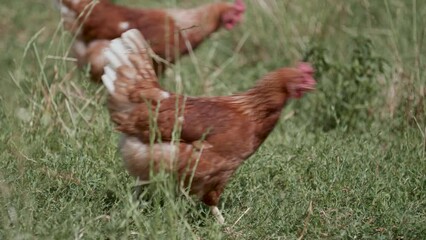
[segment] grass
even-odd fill
[[[425,55],[426,2],[417,0],[280,1],[270,0],[248,1],[246,22],[233,32],[221,31],[201,46],[194,56],[183,58],[161,82],[169,90],[181,90],[190,95],[209,95],[228,94],[249,88],[263,74],[277,67],[288,65],[306,57],[317,68],[318,90],[300,101],[287,105],[279,124],[257,153],[242,165],[224,192],[220,207],[228,223],[218,226],[206,207],[196,201],[175,193],[168,176],[160,175],[154,179],[144,203],[137,205],[131,201],[131,187],[135,182],[125,171],[116,150],[117,138],[105,107],[105,88],[89,83],[86,72],[75,69],[74,62],[59,59],[66,55],[72,37],[60,28],[58,14],[50,3],[40,0],[28,2],[4,0],[0,8],[1,19],[0,92],[0,206],[0,239],[315,239],[426,239],[426,188]],[[149,2],[148,6],[195,6],[199,1],[164,1]],[[136,6],[142,4],[137,0],[114,1]]]

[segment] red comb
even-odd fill
[[[315,79],[313,77],[314,69],[311,65],[311,64],[304,62],[300,62],[297,67],[303,74],[304,75],[304,79],[301,86],[301,90],[306,91],[312,91],[314,88],[315,90],[316,83]],[[299,98],[301,96],[300,94]]]
[[[299,70],[305,73],[309,74],[313,74],[315,72],[313,66],[312,68],[311,64],[304,62],[300,62],[297,67]]]
[[[234,9],[240,12],[244,12],[246,8],[246,6],[244,2],[242,1],[244,0],[235,0],[234,7]]]

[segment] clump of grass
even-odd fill
[[[310,116],[314,127],[318,127],[326,131],[341,127],[349,129],[366,128],[371,124],[375,117],[372,112],[378,107],[376,99],[380,92],[380,87],[383,83],[386,62],[382,57],[378,57],[371,40],[361,37],[353,39],[352,50],[348,50],[348,62],[335,59],[331,57],[330,51],[323,47],[319,46],[314,46],[306,52],[305,60],[312,62],[316,69],[316,77],[319,82],[316,100],[310,107],[313,114]]]

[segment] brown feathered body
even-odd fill
[[[122,35],[121,39],[112,44],[110,58],[111,62],[116,62],[121,60],[122,64],[114,64],[110,71],[106,71],[103,80],[110,93],[108,104],[112,120],[123,134],[120,147],[128,172],[142,180],[148,180],[153,166],[155,173],[161,167],[176,173],[182,181],[188,184],[192,178],[190,192],[196,195],[208,206],[217,206],[221,194],[228,180],[243,161],[253,154],[264,141],[277,123],[284,105],[291,97],[300,98],[303,92],[312,90],[316,84],[311,75],[313,70],[306,64],[296,68],[282,68],[272,72],[260,79],[256,86],[244,93],[229,96],[213,97],[188,97],[167,92],[159,86],[147,54],[147,48],[143,46],[134,47],[139,42],[136,31],[130,31]],[[177,128],[179,133],[176,144],[171,143]],[[123,45],[127,47],[118,47],[113,44]],[[149,143],[154,139],[154,144]]]
[[[171,160],[171,170],[176,170],[179,176],[184,176],[186,183],[190,178],[194,170],[191,192],[201,198],[204,203],[211,206],[217,206],[221,194],[228,180],[243,161],[253,154],[264,141],[277,123],[282,109],[289,97],[287,93],[270,91],[264,89],[279,84],[282,80],[295,74],[289,69],[284,69],[270,75],[270,83],[264,79],[259,86],[246,93],[227,97],[198,98],[179,96],[172,94],[158,103],[155,97],[151,101],[138,103],[135,107],[122,118],[114,119],[118,130],[125,134],[121,147],[124,155],[127,167],[131,174],[143,180],[149,180],[149,166],[143,167],[137,167],[141,162],[158,161],[166,159]],[[148,146],[153,135],[160,144],[149,147],[153,149],[160,148],[159,155],[150,156],[144,160],[140,159],[140,148],[132,149],[135,151],[128,151],[128,143],[133,147],[135,142]],[[178,148],[164,149],[164,143],[168,144],[172,140],[173,132],[176,127],[176,122],[181,129]],[[155,118],[156,131],[150,130],[152,120],[150,116]],[[110,98],[110,106],[114,104],[114,98]],[[175,158],[170,158],[169,154],[177,154]],[[163,156],[165,151],[167,156]],[[281,88],[284,86],[275,86]],[[120,111],[119,115],[123,116]]]
[[[130,29],[138,29],[149,43],[154,52],[163,60],[154,61],[156,74],[164,72],[165,63],[172,63],[179,57],[198,47],[205,39],[222,26],[230,29],[240,21],[245,8],[244,3],[240,0],[234,4],[228,3],[213,3],[190,9],[143,9],[131,8],[114,4],[106,0],[97,1],[87,0],[61,0],[61,9],[66,28],[77,35],[74,51],[80,65],[90,64],[92,79],[99,82],[105,62],[101,53],[105,46],[105,41],[120,37],[122,33]]]

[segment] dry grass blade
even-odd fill
[[[243,213],[244,214],[240,214],[242,215],[235,221],[231,227],[232,228],[234,228],[238,223],[251,208],[250,207],[246,209]]]
[[[305,236],[308,230],[309,223],[311,216],[313,213],[313,205],[312,201],[310,201],[307,213],[307,215],[304,221],[304,226],[302,232],[301,231],[299,238],[298,236],[298,240],[302,240]]]

